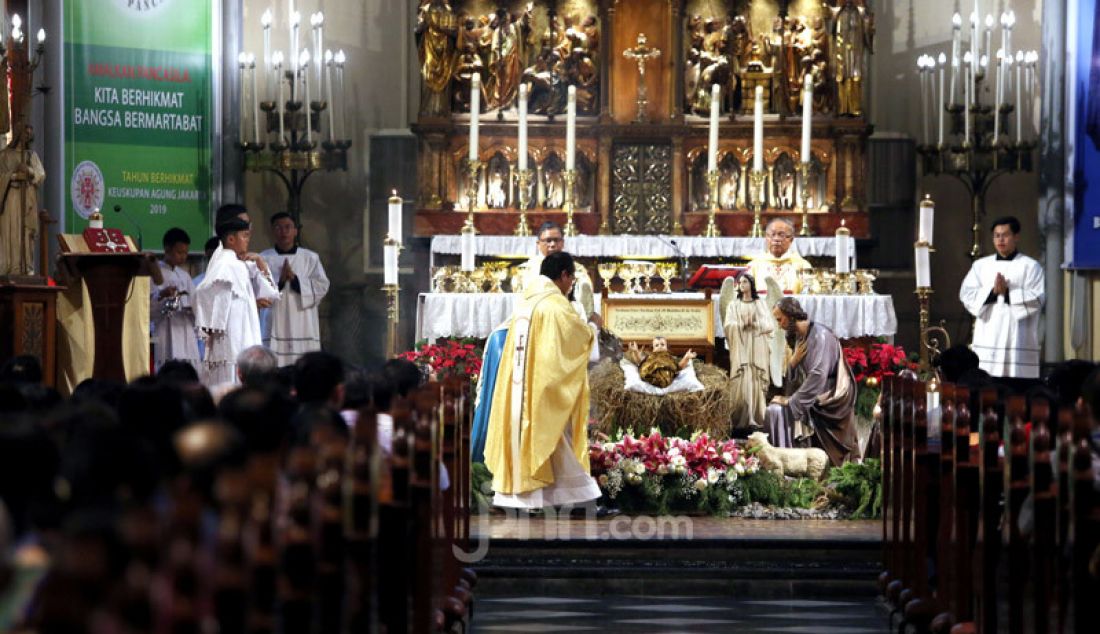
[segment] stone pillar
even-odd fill
[[[684,141],[682,136],[677,135],[672,138],[672,234],[677,235],[684,235],[683,216],[685,204],[684,188]]]
[[[1064,359],[1063,332],[1064,297],[1063,293],[1064,275],[1061,267],[1063,259],[1065,243],[1065,140],[1073,135],[1073,130],[1066,129],[1065,105],[1066,3],[1044,2],[1043,6],[1042,31],[1042,51],[1040,57],[1043,61],[1039,153],[1039,198],[1038,219],[1041,238],[1041,259],[1045,270],[1045,289],[1043,362],[1054,363]],[[1088,316],[1071,315],[1072,320]]]

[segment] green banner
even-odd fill
[[[181,227],[190,234],[192,251],[199,251],[210,234],[213,130],[213,2],[198,0],[69,0],[64,3],[65,65],[65,168],[69,183],[65,220],[66,232],[81,232],[87,225],[87,218],[97,207],[103,211],[105,226],[118,228],[129,234],[142,234],[145,249],[160,250],[163,233],[171,227]],[[114,213],[117,205],[126,215]],[[141,226],[139,232],[129,219]]]

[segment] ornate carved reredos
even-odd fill
[[[712,86],[720,85],[718,154],[720,223],[727,235],[739,235],[749,203],[747,172],[752,161],[752,91],[760,85],[765,96],[765,214],[798,212],[805,189],[815,213],[812,222],[823,230],[839,224],[842,216],[857,236],[867,232],[864,210],[864,142],[870,131],[863,117],[864,80],[873,50],[874,16],[863,0],[421,0],[415,29],[422,83],[419,121],[412,127],[421,140],[419,233],[452,231],[452,219],[442,214],[470,206],[466,164],[472,76],[479,73],[481,90],[478,195],[472,204],[480,219],[505,228],[505,220],[488,220],[493,214],[518,213],[518,101],[520,84],[527,84],[531,215],[560,213],[560,176],[564,166],[567,93],[571,85],[577,91],[578,221],[582,232],[680,230],[691,233],[709,206],[710,192],[705,183]],[[638,191],[653,191],[652,200],[634,199],[627,217],[617,217],[616,199],[622,199],[618,146],[668,146],[667,166],[647,165],[670,179]],[[810,178],[804,184],[799,174],[803,87],[806,75],[811,77],[813,108]],[[636,51],[641,33],[655,54],[646,56],[643,76]],[[662,150],[644,156],[664,157]]]

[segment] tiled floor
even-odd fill
[[[480,598],[475,604],[473,633],[581,632],[585,631],[655,633],[693,632],[750,634],[755,633],[857,634],[883,631],[887,626],[887,616],[874,600],[827,601],[821,600],[741,600],[708,596],[664,596],[555,597],[539,596],[534,597]]]
[[[488,534],[494,539],[553,539],[557,540],[646,539],[718,539],[801,540],[840,539],[850,541],[880,541],[882,533],[881,520],[761,520],[734,518],[718,518],[707,516],[676,517],[674,523],[662,518],[623,515],[601,519],[563,519],[510,515],[475,516],[472,520],[471,529],[476,536]],[[657,534],[664,527],[670,534]]]

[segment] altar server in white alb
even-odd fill
[[[218,224],[217,233],[221,243],[212,256],[204,280],[195,290],[194,306],[197,326],[206,342],[205,357],[203,361],[202,382],[211,388],[230,383],[237,383],[236,360],[239,353],[248,347],[261,344],[261,330],[257,308],[267,308],[279,296],[266,262],[259,255],[248,251],[251,232],[249,223],[239,218],[231,218]]]
[[[191,277],[184,267],[187,261],[190,242],[188,234],[182,228],[171,228],[163,236],[164,258],[158,263],[164,282],[152,286],[150,316],[154,355],[154,366],[157,371],[167,360],[179,360],[190,362],[198,371],[200,362],[192,303],[194,288]]]
[[[993,241],[996,253],[974,262],[960,289],[960,299],[968,311],[975,317],[974,334],[971,348],[979,357],[981,369],[996,377],[1023,378],[1038,378],[1040,368],[1038,331],[1040,314],[1044,299],[1044,271],[1037,261],[1016,251],[1021,224],[1015,217],[1008,216],[994,221],[992,227]]]
[[[298,227],[289,213],[281,212],[272,216],[270,223],[275,241],[274,247],[261,253],[274,277],[280,294],[271,308],[262,313],[263,343],[275,353],[279,366],[292,365],[303,354],[321,349],[318,312],[318,307],[328,291],[330,284],[317,253],[297,245]]]

